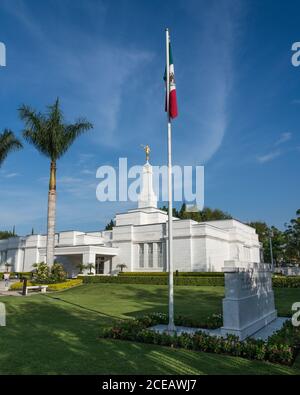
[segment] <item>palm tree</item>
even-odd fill
[[[89,269],[89,274],[91,275],[92,274],[92,270],[95,269],[95,265],[92,263],[90,263],[86,265],[86,268]]]
[[[54,260],[55,236],[56,206],[56,163],[70,147],[77,137],[86,131],[92,128],[92,124],[83,119],[79,119],[75,124],[65,124],[63,114],[59,104],[58,98],[53,105],[48,106],[46,114],[42,114],[32,109],[28,106],[22,105],[19,110],[20,118],[25,122],[25,129],[22,136],[41,153],[50,159],[50,174],[48,198],[47,233],[47,244],[46,248],[47,264],[51,266]]]
[[[79,272],[78,274],[83,274],[84,271],[87,267],[88,266],[82,263],[79,263],[76,267],[78,268]]]
[[[21,142],[17,139],[12,131],[8,129],[4,129],[3,133],[0,133],[0,167],[6,158],[8,154],[12,151],[17,150],[22,148],[22,146]]]
[[[119,268],[121,273],[123,273],[123,269],[127,268],[127,265],[123,263],[124,264],[119,264],[115,267],[118,268]]]

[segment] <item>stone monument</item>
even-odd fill
[[[277,311],[275,310],[274,297],[272,286],[272,275],[271,264],[241,262],[233,259],[233,261],[225,261],[223,270],[225,274],[225,297],[223,300],[223,326],[221,329],[221,335],[224,336],[231,334],[238,336],[242,340],[254,334],[266,326],[277,318]]]

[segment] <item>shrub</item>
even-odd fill
[[[220,272],[181,272],[177,271],[179,272],[174,272],[174,277],[224,277],[224,273]],[[126,276],[135,277],[139,277],[144,276],[149,277],[154,277],[159,276],[168,277],[168,272],[121,272],[117,275],[124,277]]]
[[[51,267],[51,270],[49,267],[46,263],[42,262],[43,263],[39,263],[32,265],[36,268],[36,272],[34,274],[34,283],[45,284],[58,283],[66,281],[67,275],[62,265],[58,263],[54,263]]]
[[[64,271],[64,267],[60,264],[58,263],[54,263],[51,268],[50,277],[50,282],[53,283],[60,283],[66,281],[67,277],[67,273]]]
[[[31,272],[10,272],[10,278],[18,278],[20,279],[24,277],[28,279],[31,279],[32,278],[32,274],[34,273]],[[0,280],[4,279],[3,278],[3,274],[5,273],[0,273]]]
[[[37,263],[32,266],[36,268],[36,272],[34,274],[34,281],[39,283],[42,284],[47,284],[49,281],[50,274],[49,267],[46,263],[42,262],[41,263]]]
[[[168,285],[168,276],[83,276],[83,283],[107,283],[130,284],[140,284],[163,285]],[[224,286],[224,278],[220,277],[174,277],[174,285],[214,286]]]
[[[263,360],[286,365],[291,365],[294,361],[299,348],[300,328],[294,328],[290,322],[285,323],[283,328],[266,341],[252,339],[248,339],[241,341],[236,337],[228,334],[227,338],[212,336],[199,330],[193,334],[184,333],[178,336],[165,333],[160,333],[147,329],[151,326],[159,324],[167,324],[166,314],[152,314],[132,320],[124,321],[118,323],[112,328],[103,330],[101,336],[106,338],[135,341],[140,342],[188,349],[207,352],[237,356],[250,359]],[[206,324],[202,324],[203,328],[208,327],[211,318],[209,318]],[[181,325],[182,320],[175,319],[176,325]],[[287,344],[284,340],[288,335],[290,340]]]
[[[10,285],[10,290],[15,291],[22,290],[23,288],[23,282],[16,282]],[[27,286],[37,285],[29,281],[27,282]]]
[[[273,287],[282,288],[300,288],[300,276],[274,276],[272,280],[273,286]]]
[[[48,288],[49,291],[59,291],[71,288],[82,284],[82,279],[71,279],[73,280],[68,280],[64,282],[60,283],[50,284]]]
[[[82,279],[71,279],[73,280],[68,280],[64,282],[60,283],[55,283],[49,284],[48,289],[50,291],[59,291],[74,287],[82,284]],[[23,288],[23,282],[18,282],[11,284],[10,289],[11,290],[15,291],[22,290]],[[37,285],[41,285],[39,283],[27,281],[27,286]]]

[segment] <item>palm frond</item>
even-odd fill
[[[25,123],[26,128],[23,132],[24,138],[33,145],[43,154],[48,157],[53,161],[55,161],[61,157],[69,148],[78,136],[92,127],[92,124],[83,119],[79,120],[74,124],[64,124],[64,117],[59,103],[59,99],[56,99],[55,103],[47,107],[47,111],[45,115],[32,110],[29,106],[23,105],[19,110],[20,117]]]
[[[4,129],[3,133],[0,133],[0,166],[6,158],[10,152],[17,150],[22,148],[22,143],[17,139],[12,131],[8,129]]]

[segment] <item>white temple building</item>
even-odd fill
[[[111,231],[88,232],[70,231],[59,232],[56,236],[55,256],[57,261],[63,264],[70,277],[76,276],[79,270],[77,266],[81,263],[86,264],[92,263],[95,267],[94,274],[115,274],[119,271],[117,264],[123,264],[127,266],[126,271],[167,271],[167,244],[168,240],[167,227],[168,214],[157,208],[157,198],[153,190],[152,179],[152,167],[148,161],[143,168],[143,186],[139,197],[137,209],[133,209],[115,216],[115,225]],[[234,219],[212,221],[199,223],[192,220],[174,218],[173,225],[174,270],[190,272],[195,271],[221,271],[225,260],[235,260],[251,262],[260,262],[260,244],[255,229]],[[32,264],[46,261],[46,235],[30,235],[22,237],[15,237],[0,241],[0,272],[4,271],[6,262],[11,265],[11,271],[18,272],[28,272],[33,270]]]

